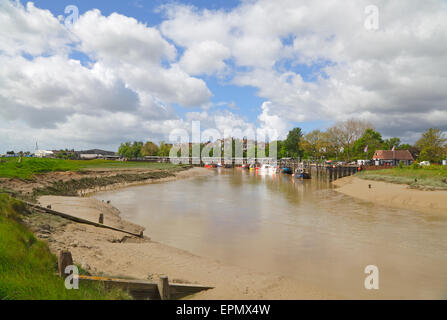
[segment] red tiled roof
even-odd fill
[[[410,160],[414,161],[414,159],[409,150],[395,150],[394,152],[390,150],[376,150],[374,154],[373,159],[382,160],[394,160],[392,159],[399,160]]]

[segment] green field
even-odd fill
[[[18,162],[18,158],[2,158],[0,164],[0,178],[8,178],[31,179],[36,174],[57,171],[79,171],[87,169],[103,168],[108,169],[143,168],[157,170],[167,170],[176,168],[179,166],[173,164],[167,163],[130,162],[103,160],[70,160],[52,159],[30,158],[23,158],[21,163]]]
[[[38,240],[21,222],[21,218],[28,213],[26,207],[22,202],[15,200],[4,194],[0,194],[0,300],[8,299],[13,300],[76,300],[93,299],[97,300],[112,299],[129,299],[128,295],[121,290],[106,291],[101,284],[80,284],[79,290],[67,290],[64,285],[64,280],[56,276],[57,262],[55,255],[51,254],[46,243]]]
[[[355,175],[363,179],[381,181],[403,184],[407,184],[415,188],[447,189],[447,167],[445,166],[434,165],[426,167],[419,167],[415,166],[409,166],[401,168],[396,168],[373,171],[371,170],[363,171]]]

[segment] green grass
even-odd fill
[[[18,163],[18,158],[2,158],[0,164],[0,178],[9,178],[32,179],[35,174],[40,174],[48,172],[61,171],[80,171],[86,169],[95,169],[99,168],[110,169],[115,168],[119,169],[132,168],[140,168],[156,170],[169,170],[177,168],[179,166],[173,164],[167,163],[130,162],[103,160],[66,160],[58,159],[24,158],[22,159],[22,163]]]
[[[23,158],[22,163],[18,163],[18,158],[3,158],[0,164],[0,177],[10,178],[31,179],[34,174],[38,174],[43,173],[54,171],[76,171],[81,169],[79,164],[64,160],[56,159]]]
[[[64,280],[55,275],[57,263],[56,257],[50,252],[46,243],[38,240],[20,221],[21,216],[28,213],[23,203],[4,194],[0,194],[0,300],[6,299],[17,300],[78,300],[93,299],[97,300],[114,299],[129,299],[128,295],[122,291],[118,290],[106,291],[101,283],[80,283],[79,290],[66,290]]]
[[[425,167],[408,166],[401,168],[396,168],[373,171],[363,171],[357,174],[357,176],[363,179],[381,181],[402,184],[407,184],[415,188],[443,189],[447,189],[447,167],[436,165]]]

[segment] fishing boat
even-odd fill
[[[259,173],[266,173],[271,174],[276,173],[277,169],[277,168],[268,164],[263,164],[258,170]]]
[[[283,167],[282,169],[281,167],[281,172],[285,174],[292,174],[293,172],[293,170],[291,168],[287,167]]]
[[[295,171],[295,178],[302,179],[311,179],[311,177],[309,173],[304,169],[302,168],[300,168]]]

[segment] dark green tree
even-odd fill
[[[130,142],[122,143],[119,148],[118,153],[121,156],[132,159],[142,157],[142,152],[143,142],[136,142],[136,141],[132,143]]]
[[[383,149],[384,142],[380,133],[371,129],[367,129],[364,133],[354,144],[353,150],[356,158],[359,159],[372,159],[373,155],[376,150]],[[366,146],[368,146],[367,153],[363,152]]]
[[[296,127],[290,131],[289,131],[288,135],[284,143],[285,152],[287,157],[300,158],[302,157],[303,153],[302,149],[300,148],[300,144],[303,134],[301,128]]]
[[[392,137],[394,138],[386,139],[383,144],[383,149],[386,150],[390,150],[394,147],[397,149],[399,149],[400,143],[401,143],[400,138],[396,137]]]

